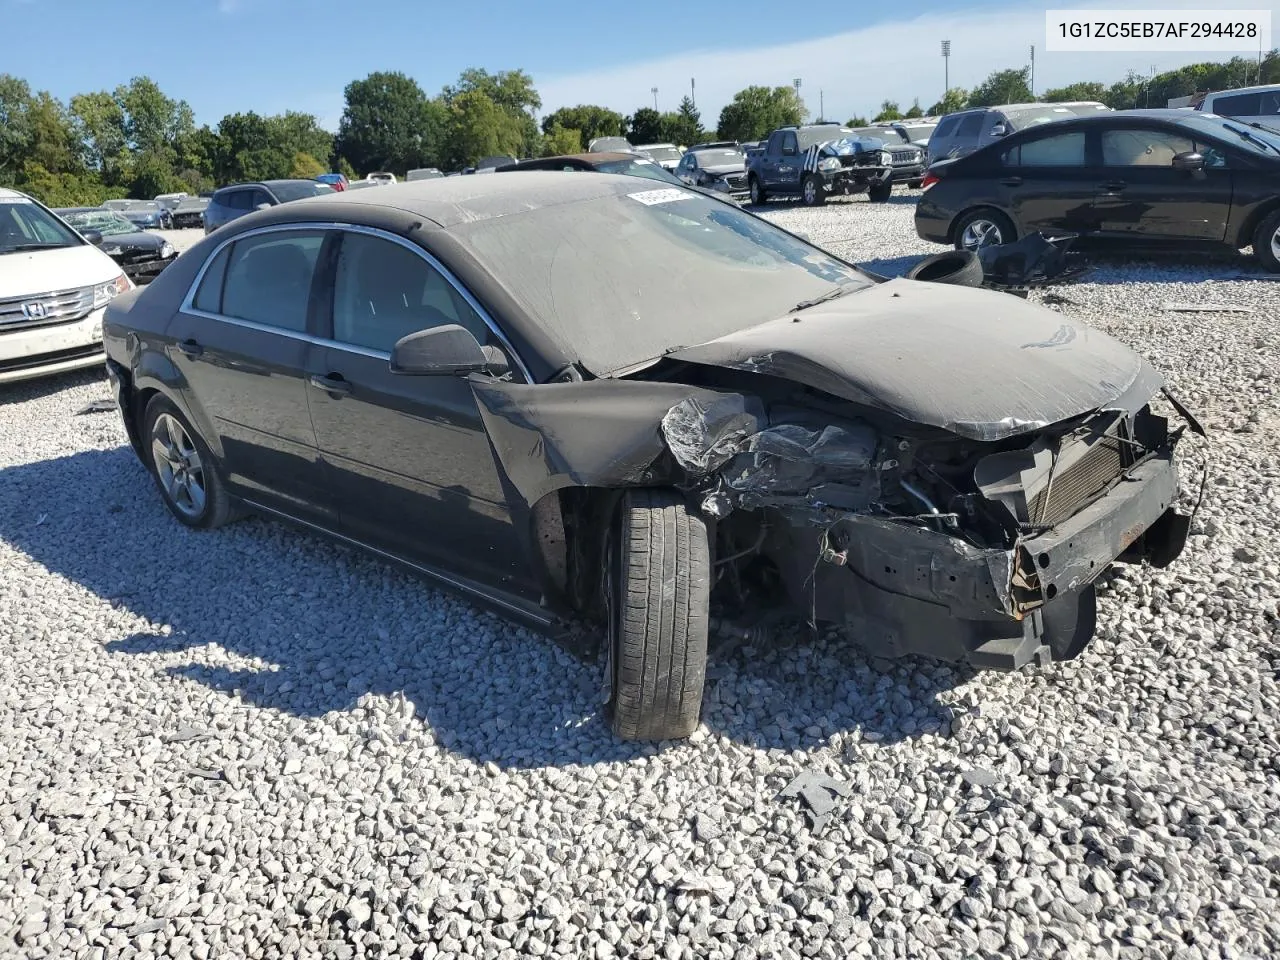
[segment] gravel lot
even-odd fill
[[[1186,486],[1195,492],[1204,454],[1211,476],[1186,554],[1167,572],[1125,568],[1104,589],[1098,639],[1079,661],[1036,672],[977,675],[924,661],[877,662],[832,637],[712,658],[703,725],[692,741],[661,749],[616,743],[597,716],[598,672],[535,636],[364,557],[269,522],[251,520],[210,535],[186,531],[168,516],[113,413],[76,413],[109,392],[97,371],[3,389],[0,408],[0,956],[83,958],[554,956],[607,958],[1272,957],[1280,952],[1280,804],[1277,597],[1280,593],[1280,285],[1264,280],[1229,280],[1249,263],[1106,263],[1052,307],[1110,332],[1149,355],[1211,432],[1211,444],[1187,445]],[[879,206],[857,199],[815,210],[771,207],[768,216],[882,272],[901,272],[930,248],[914,237],[910,196]],[[851,786],[820,833],[779,789],[805,769]],[[1251,314],[1164,312],[1166,301],[1247,305]]]

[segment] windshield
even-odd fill
[[[842,286],[858,290],[872,283],[861,272],[785,232],[724,202],[680,188],[642,189],[626,194],[616,194],[463,224],[451,229],[471,252],[536,321],[596,376],[638,366],[685,346],[698,344],[786,315],[798,302],[828,294]]]
[[[926,141],[930,139],[937,125],[935,124],[913,124],[913,125],[894,128],[909,142],[913,142]]]
[[[54,216],[27,197],[0,197],[0,255],[32,250],[77,246],[83,242],[80,238]]]
[[[656,161],[665,161],[678,160],[682,157],[682,153],[675,147],[646,147],[643,152],[652,159]]]
[[[150,211],[160,211],[161,205],[154,201],[132,201],[127,209],[131,211],[147,212]]]
[[[94,230],[105,236],[139,233],[143,232],[126,218],[112,211],[102,210],[100,211],[88,211],[64,214],[63,219],[79,231]]]
[[[591,143],[590,148],[594,152],[615,152],[613,151],[626,152],[631,151],[633,148],[629,141],[622,137],[607,137],[603,138],[599,138]]]
[[[1259,153],[1271,155],[1280,154],[1280,131],[1267,127],[1255,127],[1238,120],[1229,120],[1210,115],[1201,115],[1178,118],[1178,125],[1205,133],[1238,146],[1249,148]],[[1248,137],[1241,136],[1240,130],[1246,133]]]
[[[334,193],[333,188],[327,184],[307,181],[303,182],[275,183],[270,185],[271,191],[281,203],[288,202],[324,194]]]
[[[596,166],[598,172],[619,174],[633,176],[643,177],[668,183],[683,184],[683,182],[656,163],[652,161],[641,159],[626,159],[603,163]]]
[[[900,141],[904,139],[893,129],[876,128],[855,128],[845,137],[863,142],[870,141],[875,141],[883,144]]]
[[[743,162],[745,156],[743,152],[733,149],[708,149],[696,151],[695,155],[700,166],[709,166]]]
[[[1043,108],[1031,108],[1023,110],[1006,110],[1002,111],[1013,128],[1018,130],[1043,123],[1072,118],[1074,115],[1070,109],[1063,107],[1047,107]]]

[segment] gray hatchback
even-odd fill
[[[229,222],[254,211],[305,198],[335,193],[334,189],[327,184],[305,179],[287,179],[235,184],[221,188],[214,193],[204,214],[204,227],[206,235]]]

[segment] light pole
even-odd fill
[[[800,94],[801,88],[801,79],[796,77],[793,81],[793,86],[796,94],[798,106],[802,102]],[[804,112],[802,109],[802,122],[804,118]]]
[[[820,101],[819,122],[825,121],[824,92],[820,87]]]
[[[1030,81],[1029,88],[1032,95],[1034,101],[1035,74],[1035,46],[1033,43],[1030,47]]]
[[[951,41],[944,39],[941,43],[941,54],[944,60],[944,93],[943,97],[944,101],[946,96],[949,91],[949,59],[951,47]]]
[[[654,99],[654,108],[656,112],[658,108],[658,101],[657,97],[658,93],[658,87],[655,86],[650,89]]]
[[[691,78],[690,84],[691,86],[691,97],[690,97],[692,106],[696,108],[695,78]]]

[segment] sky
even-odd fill
[[[413,76],[430,96],[468,67],[522,68],[532,75],[543,100],[543,115],[560,106],[594,102],[627,114],[647,105],[672,110],[691,89],[706,126],[713,127],[723,105],[744,85],[787,85],[798,77],[810,117],[872,116],[886,98],[907,107],[917,98],[926,109],[944,90],[943,38],[950,40],[949,85],[971,88],[995,69],[1025,66],[1035,44],[1035,91],[1079,80],[1113,82],[1131,69],[1146,73],[1200,60],[1226,59],[1230,54],[1046,52],[1044,4],[919,0],[908,6],[862,0],[813,6],[822,16],[804,16],[805,6],[768,0],[721,2],[538,4],[522,0],[482,0],[470,3],[426,3],[421,0],[366,0],[362,3],[309,0],[183,0],[155,5],[147,15],[123,0],[0,0],[0,71],[15,74],[65,100],[75,93],[111,88],[145,73],[170,96],[188,101],[200,122],[215,125],[225,114],[251,110],[269,115],[291,109],[315,114],[326,129],[337,129],[346,83],[377,70],[398,70]],[[1123,8],[1218,9],[1204,0],[1125,0]],[[1280,31],[1280,0],[1239,0],[1231,6],[1269,9]],[[1053,8],[1104,6],[1057,1]]]

